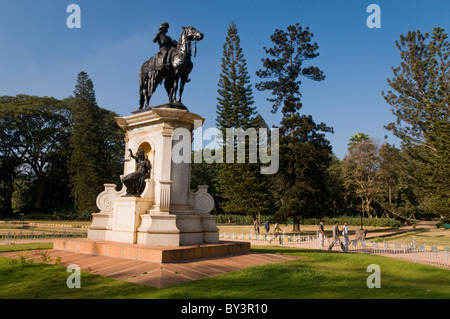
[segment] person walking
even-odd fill
[[[349,246],[349,238],[347,222],[345,220],[344,222],[343,231],[342,231],[344,238],[344,243],[345,249],[347,252],[349,248],[348,244]]]
[[[333,228],[333,241],[329,247],[328,250],[332,250],[333,247],[335,243],[339,243],[341,247],[342,250],[345,251],[345,248],[341,240],[340,241],[339,232],[339,222],[337,221],[336,220],[335,225]]]
[[[266,220],[265,224],[264,222],[264,227],[266,231],[266,234],[269,234],[270,228],[269,220]]]
[[[321,244],[321,248],[325,247],[324,246],[324,241],[326,237],[325,235],[324,228],[324,221],[322,220],[319,225],[319,239]]]
[[[260,223],[258,218],[257,217],[254,221],[254,227],[255,231],[257,234],[258,236],[260,233]]]
[[[269,240],[269,244],[271,244],[273,240],[275,240],[278,236],[279,240],[279,242],[281,246],[282,242],[281,236],[279,236],[280,231],[282,231],[279,225],[278,221],[277,221],[274,227],[274,233],[273,237]]]
[[[278,221],[277,221],[274,228],[275,234],[275,238],[277,238],[277,236],[279,240],[279,244],[282,245],[282,239],[280,235],[280,232],[283,231],[280,227]]]

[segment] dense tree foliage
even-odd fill
[[[324,132],[331,131],[331,129],[323,124],[316,124],[313,120],[311,116],[300,116],[298,124],[295,128],[287,130],[283,125],[280,130],[280,165],[279,172],[274,175],[274,188],[278,202],[279,214],[285,218],[292,218],[294,225],[294,230],[297,230],[301,219],[318,216],[325,216],[331,213],[329,197],[329,191],[327,183],[327,172],[332,160],[331,154],[332,150],[329,142],[325,137]]]
[[[15,97],[4,96],[0,98],[0,156],[2,161],[0,170],[5,178],[2,183],[7,194],[15,194],[13,206],[17,212],[28,206],[38,211],[43,211],[54,208],[59,201],[65,202],[59,195],[63,196],[67,189],[67,174],[64,160],[68,154],[69,132],[69,110],[66,104],[54,98],[19,95]],[[20,178],[12,188],[10,182],[16,178]],[[31,193],[34,195],[23,197],[24,191]],[[8,212],[8,206],[4,209]],[[26,198],[29,202],[25,203]]]
[[[418,31],[410,31],[396,42],[402,60],[399,67],[392,68],[394,75],[393,79],[388,79],[388,83],[392,90],[383,93],[385,100],[392,108],[392,112],[397,118],[396,122],[392,122],[385,127],[402,141],[401,149],[404,160],[403,167],[403,182],[409,185],[419,201],[422,210],[444,216],[449,216],[450,198],[450,124],[449,115],[450,93],[450,44],[447,39],[447,35],[442,28],[437,27],[432,32],[431,36]]]
[[[293,118],[296,112],[300,110],[302,106],[301,99],[302,95],[300,91],[301,77],[305,77],[314,81],[321,81],[325,79],[323,72],[317,67],[313,66],[304,66],[304,62],[315,58],[319,56],[317,43],[311,43],[313,36],[308,27],[304,29],[298,24],[288,26],[286,31],[277,29],[270,38],[273,44],[273,48],[264,48],[264,51],[270,56],[262,60],[264,68],[257,71],[257,75],[262,78],[268,80],[260,82],[256,85],[257,89],[263,91],[271,91],[273,97],[266,99],[272,103],[272,112],[276,113],[281,106],[284,117]]]
[[[353,190],[354,194],[362,199],[363,203],[364,211],[367,217],[374,217],[371,207],[375,195],[381,192],[380,185],[380,172],[382,163],[382,159],[380,155],[380,146],[372,139],[366,138],[356,142],[351,142],[348,150],[348,154],[345,156],[342,167],[342,171],[345,184],[348,190]]]
[[[123,133],[116,124],[114,118],[117,114],[96,106],[93,85],[86,74],[81,72],[74,97],[61,100],[50,97],[42,97],[23,95],[12,97],[6,96],[0,97],[0,214],[7,215],[11,213],[52,213],[58,210],[73,210],[73,198],[76,198],[76,207],[82,210],[95,211],[95,198],[102,189],[102,184],[110,182],[120,182],[119,178],[123,165]],[[80,185],[84,185],[86,197],[80,196]]]
[[[331,210],[331,215],[334,216],[344,215],[349,213],[347,203],[349,199],[348,192],[346,191],[344,181],[342,177],[342,161],[337,158],[336,156],[332,156],[331,163],[326,172],[326,178],[327,192],[329,197],[327,202],[329,203],[328,209]]]

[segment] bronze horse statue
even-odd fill
[[[181,99],[185,83],[190,81],[188,77],[193,68],[193,64],[191,60],[192,51],[191,44],[192,41],[199,41],[203,39],[204,35],[193,27],[184,27],[176,46],[170,49],[167,59],[167,65],[162,65],[162,61],[157,54],[145,62],[142,66],[139,73],[140,99],[140,105],[139,109],[148,108],[151,97],[155,91],[157,86],[164,81],[164,86],[168,95],[170,103],[182,104]],[[176,97],[178,89],[179,90],[178,99]]]

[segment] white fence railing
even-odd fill
[[[84,238],[88,235],[83,232],[79,232],[59,231],[61,232],[49,233],[42,232],[18,233],[13,233],[9,232],[0,234],[0,245],[3,245],[17,243],[44,242],[50,242],[56,239],[61,238]]]
[[[391,242],[361,241],[352,240],[348,242],[348,252],[355,252],[382,255],[412,262],[429,264],[450,269],[450,247],[423,245],[416,245],[413,238],[413,242],[408,244]],[[270,234],[262,234],[258,235],[254,234],[234,233],[220,233],[220,240],[239,241],[249,241],[254,245],[272,245],[294,247],[319,250],[328,250],[333,238],[327,237],[322,240],[318,233],[313,236],[289,235],[281,234],[277,236]],[[342,251],[341,244],[337,243],[332,247],[332,251]],[[342,243],[345,244],[342,236],[341,239]]]
[[[423,245],[416,245],[413,238],[413,242],[408,244],[391,242],[359,241],[349,241],[348,246],[348,251],[381,255],[400,259],[412,262],[423,263],[448,268],[450,269],[450,247]],[[333,239],[329,237],[323,239],[323,246],[322,239],[317,233],[313,236],[289,235],[281,234],[277,236],[270,234],[256,234],[232,233],[220,232],[220,240],[229,241],[249,241],[254,245],[272,245],[294,247],[319,250],[328,250]],[[0,245],[19,243],[42,242],[50,242],[59,238],[84,238],[88,235],[84,232],[76,232],[62,231],[53,233],[38,232],[22,233],[11,233],[11,232],[0,234]],[[337,242],[332,249],[334,251],[342,251],[341,245]],[[344,242],[341,236],[342,244]]]

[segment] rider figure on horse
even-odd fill
[[[166,21],[159,26],[159,31],[155,36],[153,40],[154,43],[158,43],[160,47],[158,55],[159,57],[158,61],[156,62],[155,69],[160,70],[163,68],[168,67],[167,63],[169,52],[172,47],[176,47],[177,42],[173,40],[168,36],[166,34],[169,28],[169,25]]]
[[[179,39],[179,44],[166,35],[169,27],[167,22],[160,24],[159,31],[154,38],[153,42],[157,42],[160,47],[159,52],[148,60],[143,63],[139,71],[139,108],[141,109],[150,107],[149,102],[158,85],[164,82],[164,86],[168,95],[170,103],[177,103],[182,105],[181,99],[183,92],[185,83],[189,82],[189,75],[194,67],[191,58],[192,53],[191,46],[191,41],[199,41],[203,39],[204,35],[192,26],[184,27]]]

